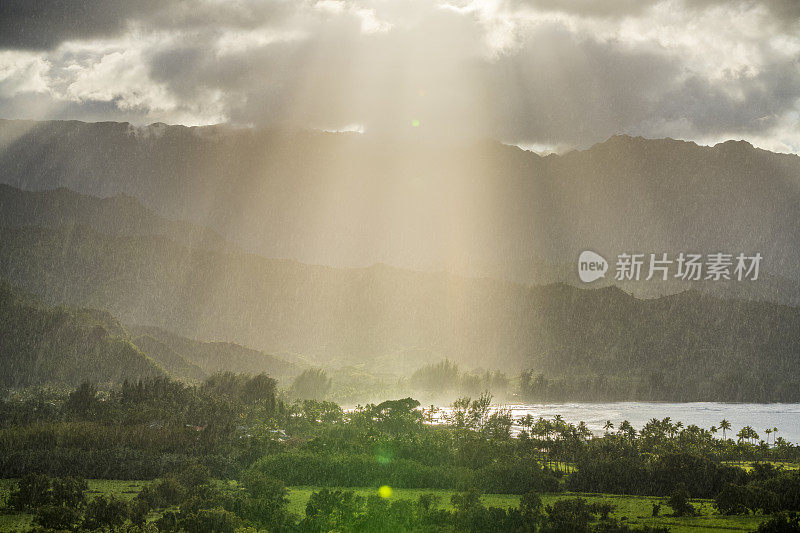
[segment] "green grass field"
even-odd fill
[[[693,500],[694,505],[700,508],[700,516],[692,517],[676,517],[666,516],[652,517],[652,504],[662,502],[662,498],[639,496],[628,496],[601,494],[567,493],[542,495],[543,504],[547,505],[558,499],[573,497],[581,497],[592,503],[606,502],[617,507],[610,515],[631,525],[644,525],[668,527],[671,531],[682,533],[710,531],[717,532],[732,532],[753,531],[764,518],[759,516],[724,516],[717,514],[710,500]],[[395,489],[389,499],[416,499],[422,494],[431,493],[440,496],[440,506],[451,509],[450,498],[455,491],[445,490]],[[301,515],[310,496],[319,487],[292,487],[289,498],[291,512]],[[502,507],[516,507],[519,503],[519,496],[511,495],[488,494],[481,496],[485,506]],[[377,488],[351,488],[358,494],[365,496],[377,494]],[[672,512],[665,503],[662,507],[662,515]]]
[[[605,494],[560,493],[556,494],[545,494],[541,497],[545,505],[549,504],[558,499],[570,497],[583,497],[591,503],[605,502],[615,506],[612,516],[631,525],[646,525],[667,527],[672,531],[678,533],[693,533],[706,531],[719,533],[753,531],[764,518],[760,516],[722,516],[716,513],[712,503],[707,500],[694,500],[693,503],[700,508],[700,516],[692,517],[676,517],[666,516],[652,517],[652,504],[664,500],[656,497],[611,495]],[[143,481],[109,480],[89,480],[89,496],[100,494],[113,494],[126,499],[132,499],[147,482]],[[394,489],[389,499],[416,499],[422,494],[431,493],[440,496],[440,506],[451,509],[450,498],[455,491],[446,490]],[[0,514],[0,531],[29,531],[31,527],[31,516],[24,514]],[[289,496],[291,512],[302,516],[309,497],[319,487],[291,487]],[[486,494],[481,497],[485,505],[497,507],[513,507],[518,505],[520,496],[510,495]],[[0,498],[4,501],[13,484],[13,480],[0,480]],[[350,488],[359,495],[366,496],[379,493],[377,488]],[[672,512],[667,505],[662,505],[662,515]]]
[[[129,500],[135,497],[144,485],[148,483],[147,481],[107,480],[87,480],[89,488],[87,493],[87,497],[91,498],[95,495],[104,494],[109,495],[113,494],[121,498]],[[32,530],[32,515],[19,513],[14,514],[0,514],[0,531],[5,532],[23,532]],[[8,495],[14,484],[14,480],[4,479],[0,479],[0,502],[5,503]]]
[[[800,469],[800,464],[784,462],[769,461],[767,462],[781,469],[788,470],[796,470]],[[750,462],[742,462],[726,461],[722,463],[731,466],[737,466],[747,471],[751,471],[756,463]]]

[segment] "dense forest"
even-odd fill
[[[753,428],[733,428],[721,420],[722,432],[658,418],[637,429],[625,421],[616,429],[609,423],[603,435],[592,435],[584,425],[528,416],[515,421],[506,411],[491,409],[491,396],[457,399],[442,422],[431,424],[435,414],[410,398],[366,405],[347,412],[335,403],[307,400],[290,403],[281,400],[276,381],[267,376],[220,373],[192,386],[157,377],[123,384],[103,392],[86,383],[70,390],[28,389],[7,394],[0,403],[0,477],[17,479],[6,496],[7,513],[29,513],[37,524],[57,529],[119,527],[172,531],[229,531],[245,526],[274,531],[664,531],[630,526],[611,516],[613,503],[592,504],[567,493],[545,507],[541,495],[571,492],[653,496],[653,516],[700,516],[706,508],[692,502],[698,498],[712,499],[715,516],[756,514],[780,522],[782,511],[800,511],[800,471],[777,466],[800,461],[800,448],[776,436],[771,443],[756,440]],[[152,479],[128,502],[100,495],[87,501],[84,478]],[[420,496],[419,501],[386,500],[391,489],[454,490],[450,511],[433,496]],[[301,517],[287,511],[287,486],[317,486]],[[518,508],[488,508],[481,501],[481,493],[521,495]],[[387,487],[366,500],[338,487]]]

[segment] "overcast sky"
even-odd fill
[[[4,0],[0,5],[0,117],[130,121],[140,125],[158,121],[193,125],[228,122],[240,125],[284,125],[337,130],[349,129],[387,135],[443,137],[489,137],[538,149],[584,147],[618,133],[687,139],[709,145],[732,137],[781,152],[800,152],[800,0],[706,0],[363,0],[197,0]]]

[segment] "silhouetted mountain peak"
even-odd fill
[[[677,149],[689,147],[700,148],[695,142],[675,139],[669,137],[661,138],[647,138],[640,136],[633,136],[626,134],[614,134],[605,141],[593,145],[587,150],[588,152],[606,149],[619,149],[623,148],[644,153],[655,148],[668,148]]]
[[[754,149],[753,145],[747,141],[743,140],[735,140],[731,139],[717,144],[713,146],[713,148],[724,149],[736,149],[734,148],[743,149]]]
[[[195,127],[167,126],[158,123],[133,130],[141,135],[130,135],[131,124],[0,122],[0,181],[28,189],[51,189],[59,186],[104,198],[125,194],[137,198],[144,207],[169,219],[184,220],[213,229],[225,238],[259,255],[294,259],[302,263],[354,268],[381,262],[399,267],[451,272],[473,278],[486,277],[539,285],[561,279],[563,271],[539,268],[541,263],[570,264],[586,246],[615,253],[645,247],[646,251],[693,250],[712,252],[723,246],[734,251],[759,249],[769,260],[770,273],[793,279],[800,256],[795,236],[800,225],[800,191],[793,185],[800,175],[800,159],[753,149],[749,144],[733,142],[710,147],[684,141],[616,135],[585,150],[544,157],[486,139],[466,145],[438,145],[428,142],[391,143],[368,135],[236,128],[224,125]]]

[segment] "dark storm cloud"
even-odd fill
[[[786,113],[796,109],[800,94],[800,60],[796,58],[782,63],[774,63],[763,66],[758,75],[737,77],[736,79],[713,82],[699,75],[691,76],[673,90],[664,95],[660,104],[654,111],[654,115],[669,120],[689,120],[699,132],[735,132],[740,133],[768,131],[777,124]]]
[[[180,95],[190,96],[200,90],[218,90],[237,95],[229,101],[228,116],[235,122],[264,124],[283,123],[329,128],[355,123],[365,124],[372,133],[385,133],[407,127],[415,117],[425,123],[428,133],[433,128],[456,130],[455,124],[467,125],[468,116],[475,103],[475,87],[485,83],[474,76],[484,76],[487,72],[470,72],[471,63],[485,64],[477,60],[478,48],[473,24],[469,20],[443,12],[436,12],[416,25],[374,35],[364,35],[361,17],[355,14],[343,15],[336,20],[313,26],[304,38],[277,42],[220,57],[211,41],[198,41],[197,45],[162,51],[150,57],[150,75]]]
[[[631,49],[618,43],[589,39],[577,40],[565,28],[556,26],[539,32],[517,53],[503,58],[491,65],[486,76],[492,87],[496,135],[512,139],[545,139],[549,142],[584,145],[620,132],[626,132],[641,122],[649,119],[653,110],[653,99],[674,85],[681,68],[680,62],[658,50]]]
[[[174,30],[219,27],[251,28],[261,25],[267,18],[276,22],[293,11],[290,3],[276,0],[234,2],[214,2],[194,0],[3,0],[0,4],[0,49],[52,49],[65,41],[117,36],[126,30],[130,23],[139,23],[150,29]]]
[[[116,34],[124,30],[130,17],[140,15],[157,6],[158,2],[150,0],[4,0],[0,4],[0,48],[17,49],[51,49],[66,40],[102,37]]]
[[[491,136],[508,141],[583,146],[620,132],[701,139],[738,134],[774,138],[776,145],[800,145],[796,125],[800,99],[800,39],[793,27],[800,12],[800,2],[785,0],[620,0],[604,2],[585,0],[507,0],[499,2],[452,0],[437,4],[426,0],[268,1],[180,1],[118,0],[71,2],[10,1],[0,4],[0,115],[79,118],[202,123],[221,120],[242,124],[270,125],[283,124],[331,129],[357,124],[372,133],[424,136]]]
[[[494,60],[460,57],[459,50],[473,34],[456,18],[446,33],[453,36],[447,44],[431,43],[415,52],[408,45],[425,39],[432,29],[425,26],[370,38],[368,49],[355,27],[341,27],[315,32],[308,39],[279,43],[218,59],[208,45],[166,50],[150,57],[152,79],[168,84],[172,92],[189,98],[203,87],[235,94],[226,110],[233,121],[248,123],[299,123],[319,127],[358,122],[377,134],[404,128],[414,118],[420,119],[429,135],[454,134],[495,137],[512,141],[536,140],[547,143],[583,146],[620,132],[648,134],[647,125],[679,122],[694,135],[769,131],[800,99],[800,72],[796,60],[771,63],[755,76],[731,75],[726,79],[709,80],[703,73],[687,73],[681,59],[658,46],[631,47],[625,43],[577,36],[560,23],[542,24],[517,49]],[[396,49],[406,49],[403,65],[391,59]],[[409,68],[411,81],[397,74],[400,68]],[[440,21],[431,24],[439,28],[449,23]]]

